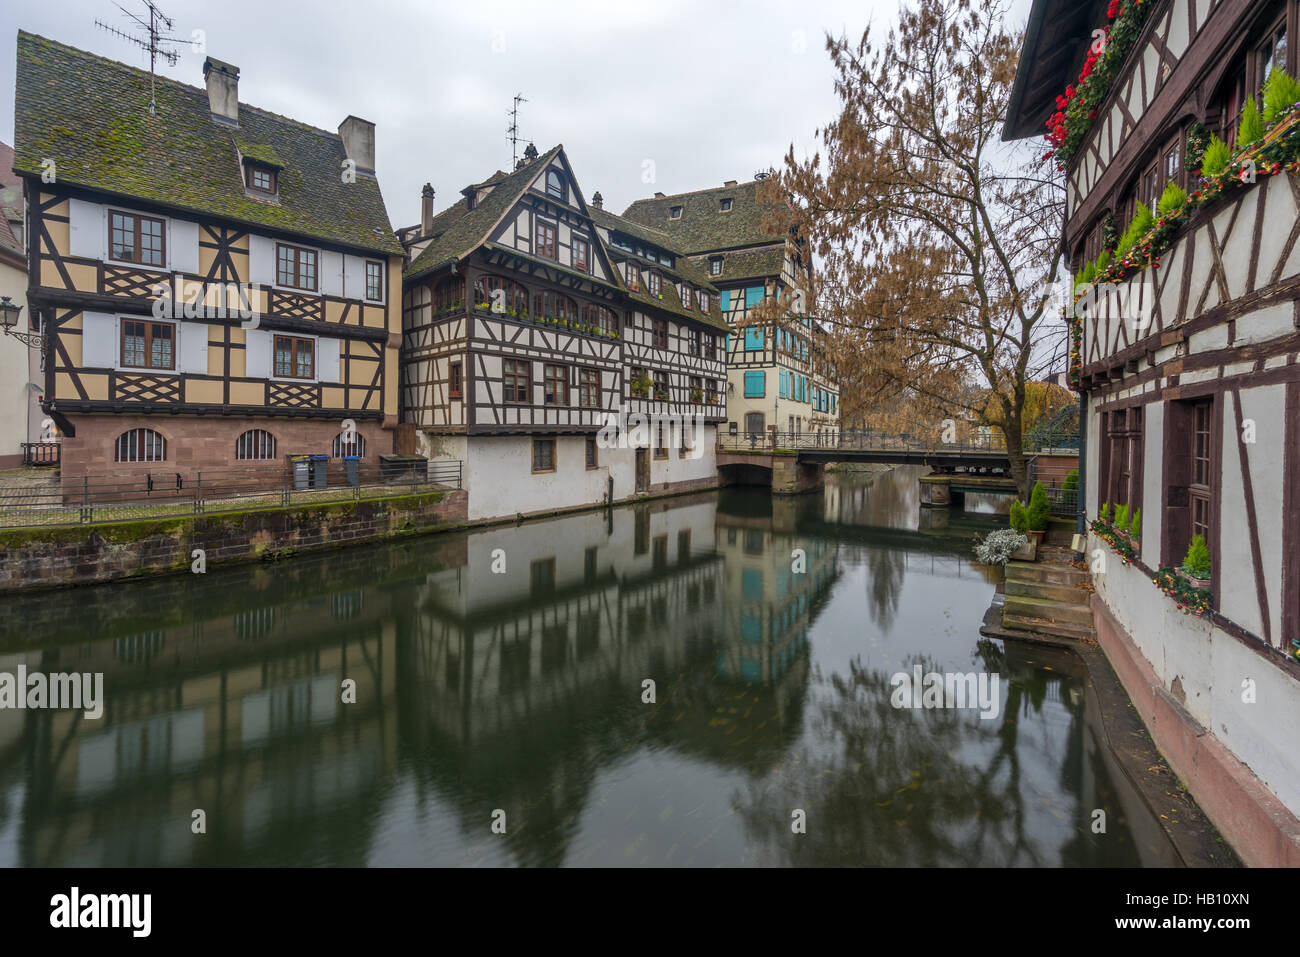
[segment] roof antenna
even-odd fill
[[[122,12],[148,34],[148,40],[108,25],[97,19],[95,25],[114,35],[133,43],[149,52],[150,56],[151,91],[150,110],[151,115],[156,113],[155,82],[157,58],[162,55],[173,67],[178,61],[178,53],[174,50],[166,48],[162,45],[179,42],[176,38],[161,32],[165,28],[168,32],[174,29],[174,22],[162,13],[152,0],[142,0],[148,11],[148,22],[127,10],[119,4],[115,4]]]
[[[513,108],[506,114],[511,117],[511,122],[506,131],[512,145],[512,157],[511,170],[517,168],[518,159],[517,144],[523,138],[519,133],[517,120],[519,104],[527,101],[520,92],[513,97]]]

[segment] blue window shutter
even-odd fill
[[[721,310],[725,313],[730,310],[730,290],[722,290],[720,294],[721,298]]]
[[[765,373],[761,371],[749,371],[745,373],[745,397],[763,397],[765,393]]]
[[[750,327],[745,330],[745,347],[746,351],[761,351],[764,346],[764,333],[763,329],[755,327]]]
[[[764,295],[764,291],[763,287],[748,287],[745,291],[745,300],[746,308],[752,308],[758,305],[763,301]]]
[[[779,397],[783,398],[787,397],[788,388],[787,375],[785,370],[779,370]]]

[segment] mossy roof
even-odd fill
[[[779,242],[773,245],[758,248],[713,254],[722,258],[722,270],[720,274],[712,277],[714,282],[724,286],[736,281],[779,277],[782,273],[785,262],[785,242]],[[712,257],[705,257],[704,263]]]
[[[529,185],[563,147],[557,145],[532,162],[498,180],[495,176],[480,185],[496,182],[495,187],[470,211],[465,197],[434,217],[433,238],[405,270],[404,278],[409,280],[423,275],[452,260],[459,260],[489,240],[492,231],[502,217],[526,191]]]
[[[760,245],[768,245],[785,237],[763,232],[762,225],[764,214],[770,209],[758,201],[758,180],[735,185],[636,201],[624,211],[623,218],[654,229],[671,237],[677,249],[688,255]],[[724,212],[721,208],[722,199],[732,199],[731,210]],[[670,216],[672,207],[682,206],[681,215],[675,219]]]
[[[156,79],[157,112],[150,115],[150,73],[20,30],[17,51],[14,169],[21,174],[40,175],[45,158],[54,160],[59,182],[350,246],[399,254],[403,250],[392,228],[376,178],[360,174],[346,184],[341,174],[346,155],[340,136],[240,102],[238,129],[211,120],[207,91],[159,75]],[[259,160],[279,164],[278,202],[255,198],[246,194],[236,148],[257,151]]]

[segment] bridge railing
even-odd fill
[[[725,450],[781,451],[804,450],[857,450],[963,452],[1005,452],[1005,444],[1000,437],[959,439],[952,442],[937,441],[929,436],[920,436],[907,433],[887,434],[871,431],[826,430],[819,432],[772,431],[718,435],[718,446]]]

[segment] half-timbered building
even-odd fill
[[[1037,135],[1110,43],[1128,44],[1102,63],[1118,62],[1117,71],[1091,80],[1108,84],[1086,122],[1052,120],[1067,183],[1064,243],[1074,273],[1103,279],[1078,286],[1076,375],[1086,403],[1085,498],[1088,519],[1096,520],[1104,505],[1142,509],[1130,563],[1092,536],[1097,633],[1162,749],[1217,825],[1250,863],[1300,864],[1300,758],[1292,731],[1300,702],[1300,441],[1300,194],[1293,103],[1272,111],[1262,142],[1241,119],[1275,68],[1297,75],[1298,0],[1149,0],[1145,4],[1035,0],[1004,134],[1008,139]],[[1209,546],[1208,594],[1180,570],[1197,535]],[[1154,230],[1116,244],[1142,206],[1154,213]],[[1211,133],[1223,142],[1207,150]]]
[[[706,356],[706,337],[722,330],[713,290],[666,265],[621,251],[615,258],[606,243],[613,216],[596,221],[561,145],[538,156],[531,145],[519,167],[466,187],[453,205],[435,215],[433,189],[426,185],[421,225],[400,231],[410,259],[404,279],[403,415],[416,427],[427,455],[463,460],[470,519],[538,513],[716,484],[713,449],[722,402],[706,403],[710,384],[723,378],[721,359]],[[634,399],[658,416],[647,428],[628,428]],[[642,365],[651,384],[634,390],[628,350]],[[674,428],[671,415],[692,417],[691,428]],[[700,300],[689,310],[679,296]]]
[[[758,199],[759,180],[744,183],[729,180],[722,187],[674,195],[656,193],[654,198],[636,201],[622,214],[628,220],[663,233],[719,290],[720,305],[730,332],[725,342],[728,362],[729,432],[745,434],[765,434],[772,431],[818,435],[830,442],[838,430],[838,387],[831,358],[822,354],[820,328],[804,306],[812,269],[785,236],[764,232],[763,222],[770,209]],[[773,300],[790,304],[785,318],[753,321],[748,313]]]
[[[18,35],[15,170],[24,180],[29,213],[27,244],[30,307],[43,334],[45,410],[62,433],[63,476],[242,468],[300,453],[373,460],[391,450],[398,417],[397,362],[400,337],[401,246],[391,228],[375,178],[374,125],[351,115],[332,133],[238,102],[238,68],[209,57],[203,67],[206,89],[184,84],[21,31]]]

